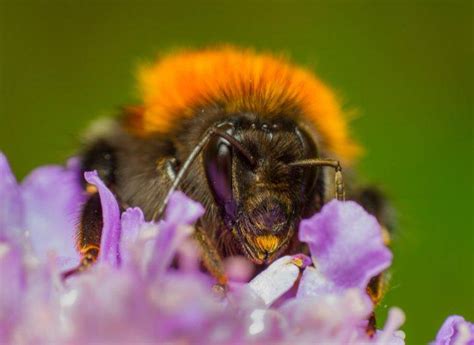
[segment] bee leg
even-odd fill
[[[102,210],[99,194],[96,190],[95,192],[91,194],[83,206],[81,213],[80,223],[78,228],[77,239],[77,245],[81,258],[79,265],[63,274],[63,278],[66,278],[76,273],[82,272],[95,263],[99,254],[101,235],[103,225]]]
[[[375,312],[372,312],[369,317],[367,326],[366,330],[367,336],[368,334],[371,338],[372,337],[375,335],[376,331],[376,321]]]
[[[96,187],[88,183],[83,179],[82,181],[88,197],[81,210],[76,240],[78,250],[81,256],[80,262],[78,266],[63,274],[63,279],[85,270],[95,263],[99,255],[102,230],[103,225],[102,208],[99,194]],[[109,188],[113,187],[115,179],[115,174],[116,161],[113,148],[103,141],[98,141],[90,145],[83,155],[81,172],[96,170],[102,180]]]
[[[203,264],[206,269],[212,276],[216,278],[218,285],[215,289],[218,290],[225,290],[227,285],[227,277],[223,266],[223,262],[218,251],[216,246],[212,240],[206,232],[202,228],[198,226],[195,232],[194,237],[198,242],[201,248],[202,254],[202,258]]]
[[[380,302],[384,294],[387,283],[387,277],[385,273],[381,273],[370,280],[368,285],[366,291],[375,306]],[[369,317],[366,331],[369,336],[373,336],[376,331],[376,319],[375,312],[372,312]]]
[[[378,189],[371,187],[366,187],[358,191],[353,195],[352,199],[358,202],[368,212],[376,217],[381,226],[382,230],[383,241],[386,246],[390,245],[391,236],[394,226],[394,212],[386,199]],[[376,306],[383,296],[385,288],[387,285],[387,273],[381,273],[381,274],[371,279],[367,287],[367,292]]]
[[[389,246],[392,232],[394,227],[394,212],[389,203],[382,193],[377,189],[373,187],[365,187],[356,191],[351,199],[356,201],[368,212],[376,217],[381,226],[383,239],[385,245]],[[387,273],[384,272],[372,278],[367,286],[366,290],[375,306],[380,302],[384,294],[388,281]],[[367,333],[368,335],[373,336],[376,330],[376,320],[375,313],[372,313],[368,320]]]

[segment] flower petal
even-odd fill
[[[267,306],[269,306],[293,286],[299,276],[300,270],[307,261],[303,255],[296,255],[294,256],[285,256],[275,261],[266,269],[249,282],[248,285],[258,296],[260,296]]]
[[[308,243],[317,270],[321,273],[320,277],[324,277],[325,282],[320,281],[317,290],[326,289],[330,291],[335,291],[355,287],[365,289],[370,279],[377,275],[390,266],[392,258],[391,252],[383,243],[381,229],[375,218],[369,214],[358,204],[350,201],[344,202],[334,200],[324,206],[322,210],[311,218],[302,221],[300,226],[299,237],[301,241]],[[315,278],[315,274],[311,274],[311,278]]]
[[[248,318],[248,322],[246,338],[246,342],[251,343],[269,344],[276,343],[284,337],[286,323],[283,316],[277,311],[273,309],[260,309],[256,308],[251,312]]]
[[[298,298],[302,298],[310,296],[322,296],[326,294],[332,293],[339,290],[337,286],[331,281],[326,278],[320,271],[313,267],[307,267],[304,271],[298,288],[297,295]]]
[[[90,172],[85,172],[84,176],[87,182],[97,187],[100,197],[102,209],[103,225],[98,262],[104,262],[112,265],[113,266],[117,266],[120,261],[119,252],[120,230],[121,232],[120,221],[120,209],[114,196],[101,180],[95,170]]]
[[[23,237],[24,225],[23,217],[24,213],[23,203],[19,187],[7,161],[6,157],[0,151],[0,241],[14,241],[19,243]]]
[[[248,282],[251,277],[252,277],[254,273],[255,267],[248,259],[242,256],[232,256],[224,259],[224,265],[226,274],[229,280],[236,283],[241,283]]]
[[[22,302],[24,298],[25,282],[25,273],[22,264],[22,259],[20,250],[14,245],[3,242],[0,242],[0,330],[0,343],[10,343],[9,339],[19,319],[22,312]]]
[[[70,268],[78,264],[79,256],[75,244],[76,223],[79,218],[80,206],[85,201],[85,196],[80,185],[79,174],[79,168],[77,160],[71,159],[66,168],[59,166],[46,166],[38,168],[29,174],[22,184],[21,188],[25,205],[26,217],[26,225],[35,254],[45,259],[48,253],[55,252],[63,269]]]
[[[405,332],[398,330],[405,321],[405,315],[401,309],[394,307],[389,310],[389,314],[386,322],[382,331],[377,331],[375,338],[375,343],[378,345],[404,345]]]
[[[203,207],[200,203],[194,201],[189,198],[183,193],[179,191],[175,191],[171,196],[168,203],[165,213],[165,219],[167,223],[172,224],[185,224],[189,225],[193,224],[203,215],[205,211]]]
[[[462,317],[457,315],[452,315],[447,318],[440,329],[437,334],[436,339],[433,345],[448,345],[467,344],[471,345],[474,344],[474,324],[467,321]]]
[[[144,215],[140,208],[136,207],[132,208],[128,208],[125,212],[122,213],[121,220],[121,237],[120,241],[121,251],[123,246],[129,243],[136,241],[139,235],[140,229],[145,223]]]
[[[330,293],[317,297],[307,296],[303,298],[296,298],[289,301],[281,307],[281,311],[286,317],[292,330],[298,330],[304,342],[312,343],[317,336],[318,343],[324,344],[328,343],[337,344],[368,343],[368,338],[366,334],[365,326],[361,326],[370,314],[372,310],[372,304],[369,297],[359,289],[355,288],[346,290],[341,293]],[[354,339],[358,339],[357,343]]]
[[[205,210],[200,204],[190,199],[184,194],[178,191],[172,194],[165,213],[165,220],[159,223],[159,232],[155,242],[151,260],[148,269],[148,273],[149,277],[153,277],[160,276],[169,267],[179,245],[192,233],[194,229],[190,227],[198,218],[204,214]]]
[[[145,225],[144,215],[140,208],[137,207],[133,208],[128,208],[121,216],[121,230],[119,247],[121,263],[123,265],[133,265],[139,255],[143,255],[144,248],[140,248],[136,250],[138,239],[143,226]]]

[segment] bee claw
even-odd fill
[[[62,273],[61,276],[62,280],[65,280],[72,276],[82,272],[88,269],[89,268],[96,262],[98,254],[98,250],[96,247],[92,246],[85,251],[81,260],[78,266],[67,271]]]
[[[227,294],[228,290],[228,288],[227,284],[223,284],[217,283],[212,288],[212,290],[214,294],[217,298],[221,300],[225,298]]]
[[[371,338],[373,338],[376,332],[376,319],[375,314],[373,311],[369,317],[367,326],[366,331],[367,335]]]

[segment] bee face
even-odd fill
[[[314,183],[316,176],[313,169],[292,168],[289,163],[313,156],[315,152],[314,145],[308,137],[303,136],[295,124],[280,120],[262,122],[254,121],[240,121],[227,122],[219,126],[235,139],[252,157],[252,161],[224,138],[216,138],[210,141],[204,154],[206,177],[226,228],[224,231],[230,231],[246,256],[256,264],[269,263],[282,253],[291,241],[302,215],[303,205],[314,191]]]

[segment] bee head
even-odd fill
[[[316,156],[316,144],[294,124],[276,121],[262,123],[254,121],[249,122],[225,123],[218,127],[229,137],[215,136],[208,143],[203,155],[207,180],[227,231],[232,232],[240,246],[240,251],[257,264],[269,263],[282,254],[292,239],[302,215],[305,204],[314,197],[316,182],[319,168],[313,169],[290,166],[291,162]]]

